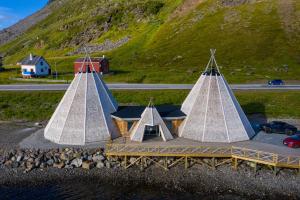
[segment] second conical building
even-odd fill
[[[220,73],[219,69],[214,56],[215,51],[212,49],[212,55],[205,71],[200,77],[184,102],[181,109],[187,116],[179,128],[179,136],[204,142],[228,142],[226,143],[248,140],[255,134],[251,126],[251,125],[242,109],[225,79]]]
[[[118,106],[107,87],[99,75],[91,70],[91,72],[87,73],[77,73],[75,77],[58,106],[45,129],[44,133],[44,137],[49,140],[59,144],[74,145],[83,145],[113,139],[119,136],[118,130],[111,117],[111,113],[117,111]]]

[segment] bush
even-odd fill
[[[144,3],[145,12],[146,16],[147,14],[151,14],[156,15],[158,12],[159,14],[159,12],[164,5],[165,4],[159,1],[148,1],[148,3],[147,1],[145,5]]]

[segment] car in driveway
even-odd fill
[[[300,148],[300,134],[295,134],[297,135],[294,135],[283,140],[283,144],[286,145],[291,148]]]
[[[268,81],[268,85],[271,86],[273,86],[284,85],[284,84],[283,80],[279,79],[275,79],[275,80]]]
[[[279,121],[271,121],[273,122],[262,124],[260,125],[260,129],[266,132],[267,133],[277,133],[281,134],[292,135],[296,133],[297,132],[297,128],[296,127],[285,122]]]

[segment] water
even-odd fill
[[[105,184],[89,182],[78,182],[74,181],[72,182],[63,183],[55,184],[49,184],[34,186],[26,185],[28,186],[22,186],[6,187],[0,186],[0,199],[19,200],[30,200],[37,199],[41,200],[56,199],[60,200],[61,199],[71,200],[84,199],[97,199],[101,200],[112,199],[118,199],[147,200],[178,200],[201,199],[244,199],[232,194],[229,194],[220,196],[202,195],[185,192],[174,192],[163,189],[158,188],[129,186],[116,186]]]

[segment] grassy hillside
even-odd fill
[[[8,76],[17,76],[17,68],[13,65],[30,52],[43,55],[47,58],[52,66],[56,65],[62,79],[71,79],[73,70],[72,63],[79,55],[68,56],[82,45],[101,44],[107,40],[114,42],[126,37],[130,38],[128,42],[120,47],[106,52],[96,52],[93,56],[101,56],[105,54],[109,57],[114,75],[105,77],[106,80],[112,82],[163,83],[193,83],[205,67],[209,57],[209,48],[217,48],[217,60],[228,81],[232,83],[258,82],[273,78],[281,78],[287,80],[300,80],[300,1],[292,0],[235,1],[227,0],[137,0],[130,1],[120,0],[69,0],[59,1],[55,0],[49,7],[54,10],[51,15],[31,28],[24,34],[17,39],[0,47],[0,52],[6,52],[5,64],[10,70],[0,74],[0,83],[8,82]]]

